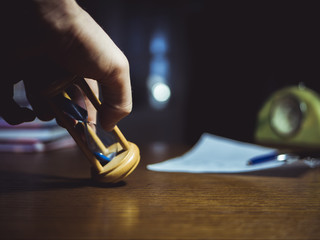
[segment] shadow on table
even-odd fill
[[[0,171],[0,194],[5,193],[11,192],[32,191],[37,191],[59,189],[65,189],[80,188],[90,186],[90,187],[109,188],[121,187],[126,185],[125,181],[121,181],[117,183],[99,183],[95,182],[89,178],[70,178],[66,177],[54,176],[42,174],[37,174],[17,172]]]

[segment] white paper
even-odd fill
[[[260,170],[282,166],[283,163],[275,161],[271,161],[255,165],[247,165],[247,162],[252,158],[258,156],[275,152],[276,150],[274,149],[237,141],[205,133],[204,133],[193,148],[182,156],[158,163],[149,165],[148,164],[147,169],[155,171],[172,172],[206,173],[235,173],[255,171]]]

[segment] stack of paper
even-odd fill
[[[4,120],[0,118],[0,152],[40,152],[53,150],[63,148],[70,147],[75,145],[74,141],[65,129],[57,125],[57,123],[53,120],[48,122],[44,122],[37,119],[32,122],[28,122],[13,126],[8,124]]]
[[[198,142],[190,151],[179,157],[155,164],[148,165],[147,169],[155,171],[172,172],[206,173],[233,173],[255,171],[270,168],[278,167],[284,164],[276,161],[271,161],[255,165],[247,165],[247,163],[251,158],[275,152],[275,149],[269,148],[247,143],[237,141],[205,133],[202,136]]]
[[[7,123],[0,117],[0,152],[39,152],[53,150],[68,147],[76,145],[74,141],[65,129],[57,125],[55,120],[44,122],[37,119],[31,122],[27,122],[17,125],[12,126]],[[14,87],[14,99],[20,106],[29,107],[29,103],[27,99],[25,94],[23,82],[18,82]]]

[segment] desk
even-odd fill
[[[156,162],[181,154],[187,149],[183,147],[169,148],[162,146],[148,146],[142,149],[142,161],[137,170],[122,183],[112,186],[96,186],[89,181],[89,165],[76,148],[41,154],[0,154],[0,239],[151,239],[155,240],[160,239],[320,239],[320,169],[311,169],[306,171],[294,170],[288,175],[281,173],[273,174],[251,175],[162,173],[147,171],[145,167],[147,163]]]

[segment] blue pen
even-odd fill
[[[277,161],[278,160],[278,156],[280,156],[278,152],[273,152],[266,154],[257,156],[250,159],[247,163],[247,165],[254,165],[270,161],[275,161],[275,160]]]
[[[304,160],[304,162],[308,162],[309,165],[314,167],[315,166],[320,166],[320,159],[319,154],[315,153],[312,154],[308,153],[292,154],[294,153],[284,153],[272,152],[270,153],[254,157],[250,159],[247,163],[247,165],[253,165],[262,163],[270,161],[274,161],[290,163],[300,160]]]

